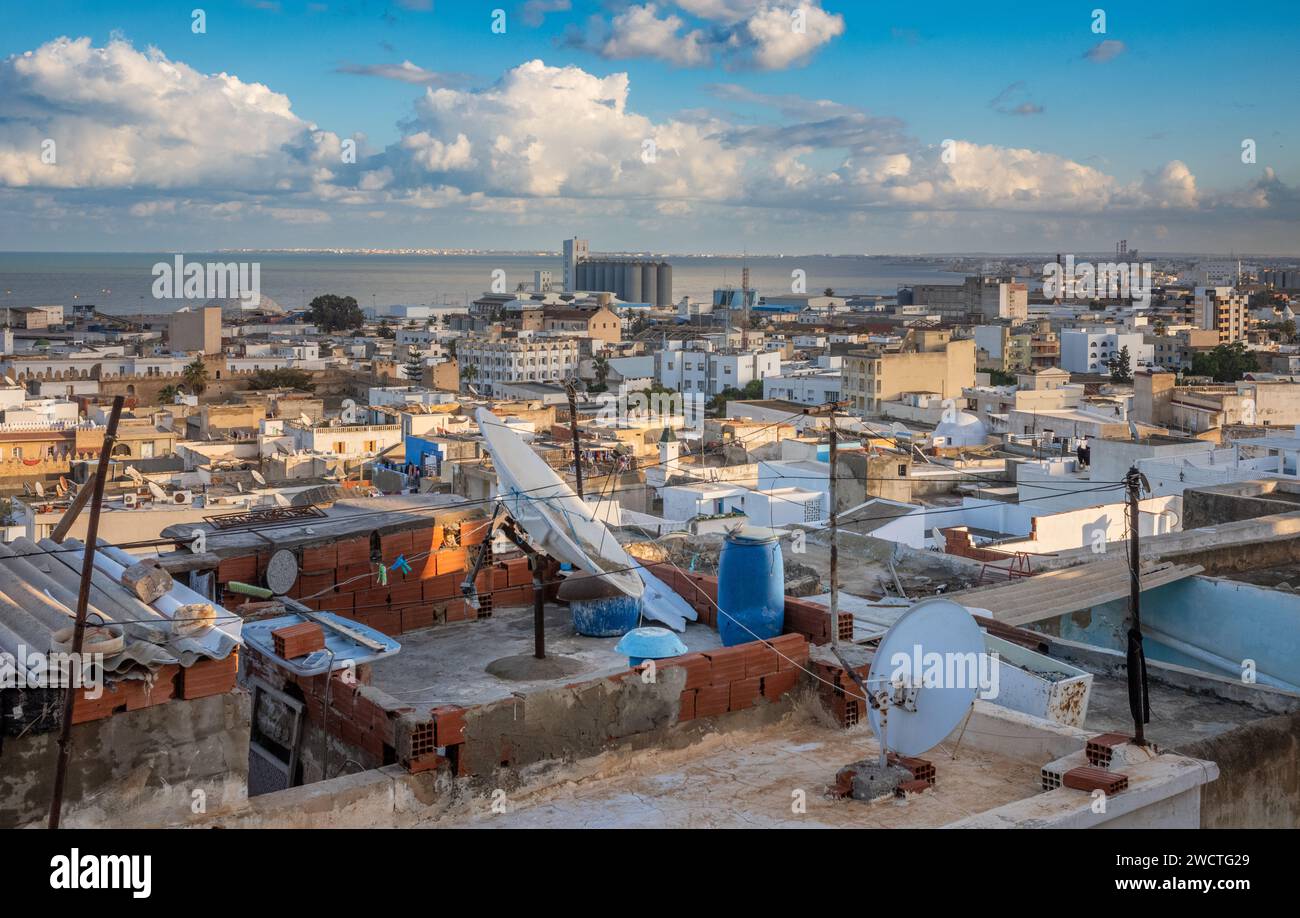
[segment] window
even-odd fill
[[[907,472],[908,468],[907,464],[898,464],[898,477],[902,478],[907,476]]]
[[[23,459],[23,451],[21,447],[14,447],[11,451],[11,457],[15,459]]]

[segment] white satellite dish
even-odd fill
[[[146,481],[145,484],[155,500],[162,501],[168,500],[167,493],[159,485],[152,481]]]
[[[255,470],[250,470],[251,478],[260,486],[266,486],[267,482],[263,475],[259,472]]]
[[[640,597],[645,587],[634,571],[635,564],[603,524],[594,519],[591,510],[555,472],[495,414],[480,407],[475,416],[497,473],[499,500],[539,546],[559,559],[594,574],[603,575],[622,591],[633,597]]]
[[[883,750],[903,756],[917,756],[935,747],[955,730],[972,706],[979,689],[978,680],[981,655],[986,652],[983,633],[967,608],[953,600],[935,597],[918,602],[905,612],[880,640],[866,684],[879,703],[868,706],[868,718]],[[925,677],[934,660],[941,661],[939,685],[926,684]]]
[[[36,497],[45,497],[45,490],[41,482],[37,481],[34,484],[34,489]]]
[[[133,466],[129,465],[124,468],[124,473],[136,483],[143,483],[144,480],[142,474]]]

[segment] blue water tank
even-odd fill
[[[748,526],[727,535],[720,559],[718,593],[718,628],[724,647],[756,640],[773,638],[782,633],[784,620],[784,565],[778,537],[769,529]]]
[[[614,596],[570,601],[574,629],[578,634],[595,637],[611,637],[624,635],[636,626],[640,618],[640,599],[621,594]]]

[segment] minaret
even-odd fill
[[[659,440],[659,460],[665,476],[665,482],[670,477],[672,473],[678,470],[678,459],[680,452],[680,445],[671,426],[665,426]]]

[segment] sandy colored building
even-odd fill
[[[883,402],[898,401],[905,393],[916,392],[934,393],[945,399],[961,397],[963,388],[975,386],[976,350],[974,339],[953,339],[949,329],[916,329],[898,352],[888,352],[879,348],[851,352],[844,360],[844,394],[853,409],[866,412],[878,412]]]
[[[171,349],[178,352],[200,352],[206,355],[220,354],[222,345],[222,324],[220,307],[205,307],[188,311],[174,313],[168,317],[168,338]]]

